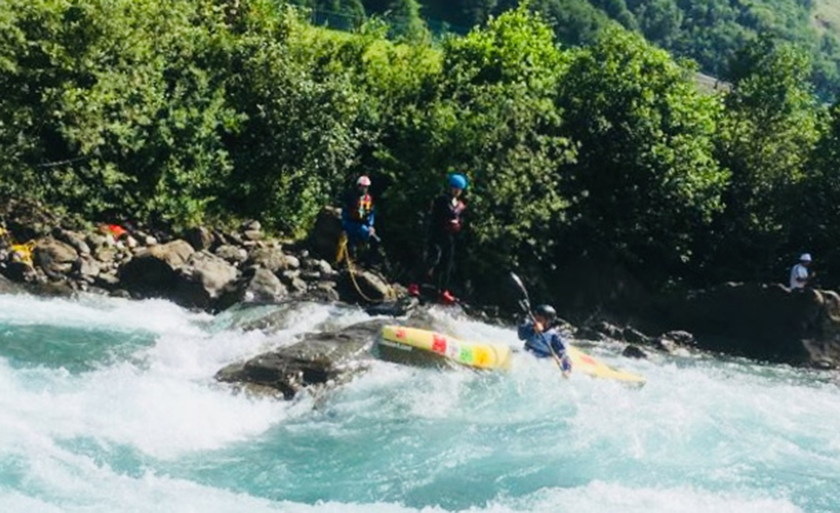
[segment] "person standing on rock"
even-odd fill
[[[468,185],[468,179],[462,174],[451,174],[448,179],[449,190],[434,200],[432,204],[429,228],[429,241],[422,271],[418,272],[418,281],[433,281],[437,274],[437,287],[440,300],[447,305],[458,301],[449,290],[451,275],[454,269],[455,260],[456,244],[463,226],[463,215],[466,209],[462,196]],[[420,283],[412,283],[408,288],[408,293],[417,297],[420,293]]]
[[[375,216],[373,199],[369,192],[371,181],[368,176],[362,175],[357,179],[355,190],[350,190],[344,195],[342,203],[341,222],[342,228],[347,239],[347,249],[350,253],[351,257],[355,257],[357,248],[360,244],[367,243],[371,241],[380,242],[374,227]]]
[[[791,268],[790,277],[790,287],[792,290],[803,289],[812,281],[814,276],[813,273],[809,273],[809,268],[812,262],[811,254],[807,253],[803,253],[800,257],[799,262]]]

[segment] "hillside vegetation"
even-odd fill
[[[810,80],[824,101],[836,98],[840,88],[840,0],[528,0],[530,8],[541,13],[560,41],[568,45],[584,45],[594,43],[600,31],[614,21],[625,28],[642,34],[652,43],[671,52],[675,57],[694,59],[704,73],[728,80],[729,66],[737,51],[760,36],[768,36],[793,44],[812,59]],[[405,21],[415,15],[424,18],[433,30],[447,29],[465,34],[471,27],[485,23],[489,17],[518,6],[524,0],[298,0],[303,5],[348,16],[383,15],[398,23],[412,23]]]
[[[653,288],[711,284],[730,279],[783,279],[792,260],[805,249],[814,253],[824,285],[840,284],[840,215],[840,107],[822,107],[810,93],[808,59],[795,46],[761,37],[734,55],[731,93],[700,94],[686,69],[634,32],[610,26],[590,45],[574,48],[559,45],[551,25],[526,9],[511,10],[467,34],[437,41],[421,31],[391,40],[395,27],[375,21],[361,25],[355,33],[332,31],[311,24],[307,15],[269,0],[6,0],[0,8],[0,194],[37,200],[92,220],[134,219],[177,228],[214,220],[260,219],[267,228],[295,236],[307,231],[320,207],[335,201],[360,173],[371,175],[379,208],[377,228],[396,267],[409,270],[424,247],[424,212],[453,169],[469,175],[469,215],[457,281],[479,293],[497,293],[507,270],[514,267],[545,286],[544,294],[563,296],[557,272],[584,259],[627,268]]]

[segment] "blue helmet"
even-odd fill
[[[451,174],[449,177],[449,183],[450,187],[456,188],[464,190],[468,187],[468,181],[466,177],[462,174]]]

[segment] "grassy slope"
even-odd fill
[[[812,17],[813,22],[818,31],[823,32],[831,32],[840,37],[840,0],[815,0],[815,11]]]

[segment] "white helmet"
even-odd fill
[[[358,178],[356,182],[357,186],[361,186],[368,187],[371,185],[371,181],[369,177],[365,175],[363,175]]]
[[[812,258],[810,254],[808,253],[803,253],[800,257],[800,261],[805,262],[811,262],[812,260]]]

